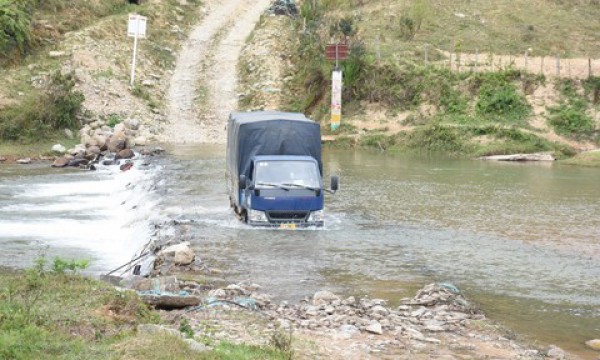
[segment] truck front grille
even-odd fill
[[[306,221],[309,215],[310,211],[268,211],[267,214],[268,217],[271,222],[302,222]]]

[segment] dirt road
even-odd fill
[[[236,84],[237,80],[237,62],[245,40],[252,31],[261,14],[269,6],[270,0],[208,0],[207,5],[208,13],[201,23],[193,30],[180,52],[167,94],[168,124],[163,135],[164,141],[172,143],[225,143],[225,127],[228,114],[237,108]]]

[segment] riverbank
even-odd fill
[[[54,357],[100,359],[111,357],[139,359],[183,358],[216,359],[426,359],[433,357],[449,359],[480,359],[492,357],[498,359],[560,359],[569,358],[558,348],[539,349],[525,344],[508,331],[492,323],[450,284],[428,285],[399,307],[389,307],[384,299],[369,299],[341,298],[327,291],[320,291],[299,304],[271,303],[269,296],[257,284],[233,284],[220,288],[216,286],[224,281],[215,276],[216,270],[183,268],[178,280],[174,275],[155,278],[164,292],[166,288],[172,293],[187,292],[202,299],[201,305],[183,310],[155,311],[147,308],[133,291],[114,288],[110,285],[61,270],[54,264],[51,270],[38,267],[23,271],[0,270],[2,308],[0,314],[3,320],[2,331],[11,337],[0,337],[0,355],[15,359]]]

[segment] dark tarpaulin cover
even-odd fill
[[[316,159],[322,173],[320,125],[299,113],[276,112],[270,111],[256,111],[258,112],[232,113],[229,118],[228,127],[227,162],[229,177],[234,188],[241,173],[249,177],[252,157],[259,155],[298,155],[311,156]]]

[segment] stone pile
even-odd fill
[[[57,153],[63,153],[64,155],[56,159],[52,165],[54,167],[59,167],[74,166],[94,170],[92,165],[102,160],[102,165],[119,165],[121,159],[131,159],[136,157],[136,147],[143,147],[140,151],[142,155],[152,155],[162,153],[164,150],[158,147],[151,149],[146,148],[147,142],[146,137],[139,135],[140,123],[138,119],[128,119],[117,124],[113,128],[107,125],[105,121],[101,120],[88,120],[79,132],[81,143],[70,149],[66,150],[59,144],[53,146],[52,150]]]
[[[484,316],[474,311],[467,300],[459,294],[453,292],[442,286],[432,283],[420,291],[414,298],[403,301],[404,304],[396,308],[388,307],[386,301],[382,299],[357,299],[353,296],[343,299],[330,292],[324,291],[317,292],[311,301],[305,300],[295,306],[284,303],[266,310],[273,318],[281,318],[299,328],[314,329],[329,329],[339,331],[341,336],[351,337],[355,334],[364,333],[379,335],[386,333],[400,337],[408,337],[415,340],[432,343],[440,343],[431,334],[457,331],[470,320],[474,319],[481,320]]]

